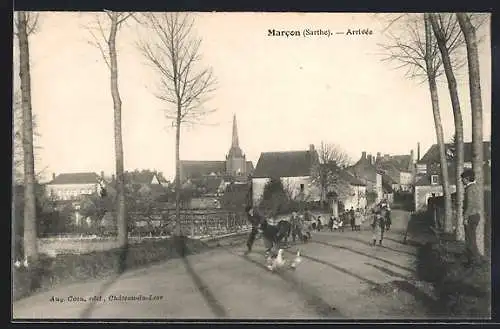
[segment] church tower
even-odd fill
[[[246,157],[239,146],[239,142],[237,128],[236,117],[234,114],[233,117],[232,140],[230,149],[226,157],[226,174],[233,177],[243,176],[247,176],[246,169]]]

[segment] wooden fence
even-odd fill
[[[190,236],[196,236],[217,235],[238,232],[248,229],[249,225],[246,217],[244,213],[224,210],[220,209],[181,209],[180,214],[180,224],[182,232]],[[158,233],[162,234],[164,233],[169,234],[173,229],[176,217],[174,209],[158,209],[146,215],[141,213],[129,213],[131,233],[155,235]]]

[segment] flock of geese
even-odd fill
[[[19,259],[14,262],[14,266],[17,268],[23,267],[28,268],[28,260],[25,258],[22,262]]]
[[[283,257],[283,249],[279,249],[276,257],[272,257],[270,254],[267,258],[267,268],[271,271],[275,271],[286,268],[295,269],[296,269],[298,265],[302,262],[302,259],[300,255],[300,250],[298,250],[296,256],[291,262],[287,260]]]

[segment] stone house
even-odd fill
[[[252,202],[255,207],[259,204],[263,194],[265,185],[273,178],[280,178],[284,187],[293,198],[303,195],[309,201],[320,201],[321,196],[320,189],[313,185],[311,179],[313,167],[318,161],[318,155],[312,143],[308,150],[300,151],[266,152],[261,153],[252,178]]]
[[[439,149],[437,144],[433,144],[429,149],[425,155],[417,163],[421,169],[417,171],[414,193],[414,202],[416,211],[423,211],[427,209],[427,205],[429,198],[443,195],[441,176],[441,170],[439,158]],[[484,142],[483,154],[484,164],[484,182],[487,189],[491,187],[491,142]],[[456,193],[455,165],[453,161],[453,144],[445,144],[448,162],[448,180],[450,184],[451,193]],[[471,143],[464,143],[464,168],[472,168],[472,147]]]
[[[262,152],[252,178],[252,199],[253,205],[259,205],[266,184],[273,178],[279,177],[288,194],[293,198],[299,198],[307,202],[321,202],[321,188],[313,181],[315,166],[320,165],[318,155],[314,145],[310,144],[309,150],[297,151],[273,152]],[[349,186],[349,190],[340,196],[333,186],[329,188],[327,197],[331,208],[334,214],[338,215],[339,208],[363,208],[367,205],[366,196],[366,184],[342,168],[338,168],[338,172],[339,178]]]
[[[89,195],[100,192],[100,191],[104,186],[104,174],[102,171],[100,176],[92,172],[83,172],[81,173],[62,173],[57,176],[54,172],[52,180],[45,185],[46,192],[49,197],[59,200],[76,200],[83,196]]]
[[[387,175],[376,166],[376,158],[369,154],[363,151],[360,159],[352,166],[346,168],[347,171],[366,185],[366,193],[375,193],[376,197],[373,201],[378,202],[384,199],[391,200],[392,198],[392,181],[388,175]]]
[[[377,153],[377,157],[375,159],[375,165],[380,171],[389,185],[394,192],[410,192],[412,191],[415,166],[413,150],[411,150],[409,155],[392,155],[386,154],[382,156],[381,153]]]

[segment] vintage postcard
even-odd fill
[[[491,70],[490,15],[486,13],[402,13],[106,12],[14,12],[13,59],[12,269],[13,321],[33,319],[177,321],[182,320],[340,320],[489,319],[491,315]]]

